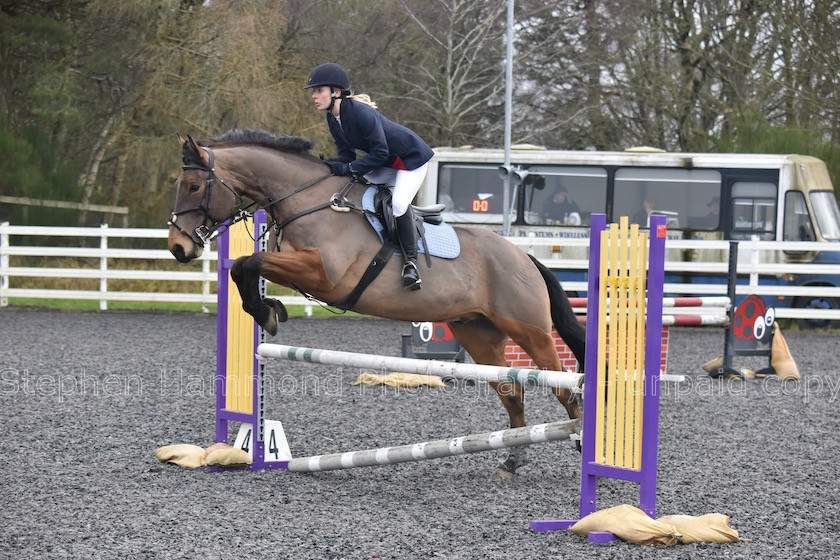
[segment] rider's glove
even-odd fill
[[[349,164],[344,162],[338,161],[327,162],[333,174],[337,176],[343,176],[351,174],[352,170]]]

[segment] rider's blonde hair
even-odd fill
[[[347,98],[364,104],[369,106],[375,109],[377,108],[377,104],[373,101],[371,99],[368,94],[355,94],[347,96]]]

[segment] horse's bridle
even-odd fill
[[[207,166],[193,163],[186,163],[182,166],[182,170],[199,170],[208,172],[208,176],[205,182],[205,189],[198,206],[176,212],[171,213],[167,224],[174,228],[197,244],[202,247],[213,240],[234,224],[250,216],[249,209],[263,209],[278,204],[284,200],[334,175],[330,173],[303,184],[277,199],[269,197],[260,202],[254,202],[244,206],[242,197],[219,177],[215,175],[215,156],[210,148],[200,146],[208,153],[209,159]],[[216,180],[236,196],[236,203],[234,209],[228,217],[217,222],[210,216],[209,209],[212,187]],[[298,213],[285,220],[279,224],[275,223],[274,229],[278,232],[288,224],[303,216],[328,207],[340,212],[346,212],[351,210],[352,205],[348,205],[345,196],[358,179],[354,177],[340,192],[333,195],[330,201]],[[195,237],[176,223],[178,216],[192,212],[202,212],[204,219],[202,224],[194,230]],[[208,226],[207,221],[213,222]]]
[[[224,232],[226,228],[245,218],[247,214],[247,210],[256,205],[256,202],[244,207],[242,198],[239,194],[215,174],[215,157],[211,149],[202,146],[209,156],[209,160],[206,166],[193,163],[186,163],[182,166],[182,170],[195,170],[206,171],[208,175],[205,181],[205,189],[198,206],[176,212],[171,213],[167,224],[189,238],[195,243],[202,247]],[[219,221],[214,220],[210,214],[210,207],[212,188],[215,181],[217,181],[235,195],[236,201],[234,209],[230,215],[224,219]],[[205,216],[202,224],[194,230],[195,237],[176,223],[178,216],[193,212],[200,212]],[[211,222],[208,227],[207,222]]]

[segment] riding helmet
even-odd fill
[[[350,90],[351,88],[349,75],[343,67],[335,63],[324,63],[315,67],[310,74],[307,84],[304,89],[308,89],[323,86],[331,86],[340,88],[343,91]]]

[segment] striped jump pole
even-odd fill
[[[365,368],[380,371],[392,371],[484,381],[510,382],[525,385],[536,385],[567,389],[580,393],[584,378],[583,374],[534,369],[526,369],[430,360],[374,355],[263,343],[258,346],[257,353],[260,357],[338,366]]]
[[[659,338],[662,328],[662,310],[666,229],[664,216],[651,216],[650,239],[625,217],[607,229],[605,214],[593,214],[591,218],[587,332],[581,472],[580,519],[596,511],[598,477],[629,481],[639,485],[640,506],[650,517],[655,517],[656,497],[659,402]],[[531,522],[531,529],[538,532],[568,529],[580,518],[563,520],[536,520]],[[589,541],[606,542],[616,537],[611,533],[590,533]]]
[[[731,299],[726,296],[710,296],[706,297],[664,297],[662,304],[664,312],[672,309],[670,308],[691,308],[704,307],[721,308],[728,309]],[[573,308],[580,308],[585,309],[589,298],[574,297],[568,299]]]
[[[518,447],[539,443],[568,439],[579,430],[579,420],[569,420],[561,422],[542,424],[415,444],[291,459],[288,464],[288,470],[299,472],[311,472],[384,465],[435,459],[507,448]]]
[[[662,321],[663,326],[690,326],[713,325],[724,325],[729,322],[728,313],[731,303],[730,298],[725,296],[709,296],[707,297],[671,297],[663,298],[662,310],[663,314]],[[587,298],[570,298],[570,303],[577,314],[586,313]]]
[[[581,392],[584,376],[576,373],[502,367],[380,356],[269,344],[265,344],[265,334],[248,314],[243,311],[241,298],[230,278],[230,269],[237,258],[266,248],[262,235],[266,226],[265,212],[256,212],[253,220],[245,220],[232,226],[219,237],[218,252],[217,372],[216,379],[216,442],[228,442],[230,422],[240,423],[235,445],[249,452],[252,461],[247,470],[281,469],[303,472],[389,464],[440,458],[567,439],[581,428],[578,420],[550,423],[416,444],[292,459],[281,423],[264,419],[263,384],[266,359],[273,358],[331,365],[406,372],[487,381],[497,381],[565,388],[575,392]],[[265,296],[265,282],[260,280],[261,295]]]

